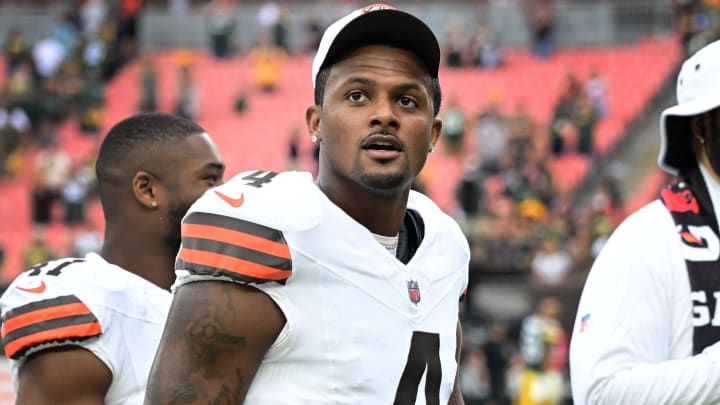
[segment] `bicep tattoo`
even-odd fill
[[[232,290],[228,288],[222,288],[223,296],[209,296],[205,290],[185,287],[176,297],[155,362],[148,384],[146,404],[234,404],[241,403],[247,388],[240,365],[233,361],[246,349],[246,337],[234,334],[231,327],[236,322],[237,308],[233,307],[230,297]]]

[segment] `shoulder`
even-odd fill
[[[295,172],[280,173],[259,171],[250,171],[239,174],[223,185],[208,191],[191,207],[182,224],[182,245],[176,263],[179,283],[201,279],[224,279],[228,281],[251,284],[273,281],[283,282],[291,276],[292,262],[289,248],[284,233],[301,231],[315,226],[321,218],[320,192],[315,185],[309,173]]]
[[[92,295],[99,293],[87,284],[93,284],[94,276],[91,270],[91,266],[85,258],[67,258],[38,265],[20,274],[0,297],[0,306],[2,310],[2,340],[8,357],[16,360],[41,349],[94,338],[103,332],[100,320],[102,309],[94,303],[98,301]]]
[[[308,172],[276,172],[255,170],[240,173],[224,184],[208,191],[192,206],[186,217],[196,216],[200,213],[217,215],[229,218],[254,222],[258,224],[282,230],[301,230],[315,225],[319,218],[319,203],[320,193]]]
[[[673,220],[669,212],[660,200],[655,200],[631,214],[624,220],[620,224],[611,235],[608,244],[613,243],[610,246],[618,245],[617,249],[624,245],[626,249],[641,250],[645,250],[649,249],[654,250],[665,244],[679,241]]]
[[[586,283],[586,290],[588,285],[601,285],[609,289],[618,289],[618,283],[628,283],[635,286],[650,283],[655,284],[662,279],[662,284],[673,284],[679,281],[678,277],[686,277],[679,235],[675,228],[672,218],[660,200],[656,200],[630,215],[620,224],[607,240],[594,262]]]

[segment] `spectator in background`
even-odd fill
[[[41,226],[48,225],[52,220],[52,215],[54,204],[60,199],[62,190],[69,175],[71,162],[69,157],[58,144],[56,141],[51,141],[45,150],[41,151],[35,159],[35,163],[33,171],[32,205],[33,223]]]
[[[443,141],[444,151],[450,155],[458,155],[462,152],[466,129],[466,120],[465,113],[460,106],[456,95],[449,95],[447,102],[446,107],[442,115],[443,125]]]
[[[511,358],[516,349],[512,347],[508,333],[508,327],[506,323],[501,321],[496,320],[491,322],[488,333],[487,340],[482,344],[481,349],[485,356],[487,369],[489,373],[490,391],[487,400],[487,404],[502,405],[509,403],[508,393],[506,392],[507,370]]]
[[[519,405],[559,405],[564,397],[564,388],[563,373],[567,360],[567,338],[559,320],[561,309],[561,302],[552,296],[540,301],[535,312],[524,319],[521,326],[520,335],[520,348],[524,364],[524,368],[520,375],[518,391],[515,403]]]
[[[93,184],[94,176],[88,171],[89,167],[82,163],[75,163],[72,168],[69,176],[62,189],[63,220],[64,224],[72,226],[80,224],[86,221],[86,207]]]
[[[447,67],[453,68],[457,68],[461,67],[465,64],[467,40],[464,34],[464,28],[461,20],[453,20],[449,23],[447,36],[443,48],[444,62]]]
[[[33,64],[31,59],[22,60],[9,76],[7,83],[7,96],[9,101],[12,102],[22,103],[24,105],[31,105],[35,104],[34,97],[39,86],[36,83],[34,75]]]
[[[290,37],[288,25],[289,25],[288,18],[288,10],[283,6],[279,6],[278,17],[275,23],[270,28],[273,45],[283,49],[286,53],[290,53],[291,49],[290,44]]]
[[[157,93],[158,81],[158,75],[154,57],[151,52],[147,52],[142,55],[139,75],[140,89],[140,94],[141,96],[138,110],[145,113],[157,111],[158,103]]]
[[[16,105],[9,104],[3,93],[0,91],[0,179],[8,174],[7,160],[18,148],[23,141],[27,141],[27,138],[31,129],[31,124],[29,118],[23,109]]]
[[[459,366],[459,374],[458,378],[460,386],[462,390],[465,405],[481,405],[485,404],[485,400],[490,396],[490,378],[484,353],[478,350],[473,350],[463,356],[463,360]]]
[[[138,19],[143,7],[143,0],[119,0],[118,11],[119,19],[117,29],[117,36],[116,40],[119,48],[120,53],[119,58],[123,63],[136,55],[137,49],[137,25]]]
[[[206,7],[206,12],[208,21],[210,37],[210,46],[212,53],[216,58],[221,59],[229,57],[231,53],[231,39],[235,26],[234,11],[232,2],[228,0],[211,0]]]
[[[198,88],[196,87],[193,76],[193,70],[196,56],[190,51],[183,50],[175,52],[174,61],[176,66],[177,78],[177,89],[175,105],[175,114],[188,119],[193,120],[198,115],[199,97]]]
[[[572,270],[572,257],[568,251],[562,247],[561,242],[554,237],[546,237],[540,242],[540,246],[534,254],[531,261],[530,268],[533,278],[537,282],[542,285],[548,285],[555,286],[560,285],[565,281]]]
[[[553,48],[553,33],[555,24],[553,11],[551,2],[542,1],[537,3],[533,2],[530,11],[530,19],[529,24],[531,35],[531,50],[534,55],[539,58],[544,59],[548,58],[552,54]]]
[[[20,66],[21,62],[27,59],[30,55],[30,48],[21,32],[16,28],[11,28],[9,32],[4,45],[4,49],[6,68],[6,74],[9,76]]]
[[[35,229],[33,233],[30,243],[24,250],[22,256],[23,268],[28,269],[38,264],[44,263],[54,259],[55,255],[50,248],[47,243],[44,231]]]
[[[478,159],[473,157],[467,157],[464,163],[464,171],[455,191],[455,196],[461,211],[460,215],[454,215],[460,224],[473,220],[481,212],[484,195],[484,190],[483,183],[485,179],[480,169]]]
[[[79,96],[77,116],[79,120],[79,127],[84,133],[94,135],[98,134],[102,126],[102,118],[104,111],[105,100],[104,93],[104,84],[100,76],[101,72],[98,70],[92,70],[88,72],[81,92]]]
[[[568,130],[567,125],[572,124],[577,113],[580,99],[583,93],[583,88],[581,83],[574,73],[568,72],[562,79],[559,86],[559,95],[557,103],[555,106],[551,123],[551,128],[552,140],[551,145],[553,154],[560,155],[566,152],[568,148],[566,136]]]
[[[577,153],[592,157],[594,155],[595,129],[598,119],[595,108],[590,98],[583,94],[579,99],[576,112],[572,118],[573,123],[577,129]]]
[[[607,116],[608,112],[607,91],[607,85],[600,71],[596,66],[590,71],[590,75],[584,86],[584,93],[589,99],[593,107],[597,119],[601,119]]]
[[[475,34],[471,39],[469,47],[473,64],[478,67],[488,69],[494,69],[500,67],[503,62],[502,50],[495,37],[491,26],[486,23],[480,23],[477,27]]]
[[[270,93],[274,91],[282,79],[283,70],[287,57],[286,51],[281,47],[274,45],[267,32],[261,32],[257,46],[253,48],[248,56],[252,67],[252,75],[255,86],[264,92]]]
[[[304,23],[305,37],[304,44],[302,48],[304,52],[312,55],[317,51],[323,31],[323,27],[320,22],[317,11],[314,9],[310,9],[307,13]]]
[[[80,9],[80,16],[83,34],[87,37],[92,37],[100,34],[101,29],[109,14],[110,10],[105,0],[84,0]]]
[[[483,111],[478,115],[475,125],[475,132],[478,150],[482,164],[483,171],[488,174],[495,174],[499,172],[502,161],[508,150],[509,135],[509,130],[506,118],[500,110],[500,103],[502,99],[502,94],[499,89],[492,89],[489,91],[487,104]]]

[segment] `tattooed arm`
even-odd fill
[[[206,281],[187,284],[176,292],[161,341],[149,377],[145,403],[154,405],[167,404],[243,404],[248,389],[265,353],[275,340],[285,323],[285,319],[280,309],[267,295],[254,288],[227,282]]]
[[[462,330],[461,325],[459,320],[457,325],[456,342],[456,357],[457,367],[455,383],[447,405],[465,405],[462,395],[459,382],[460,364],[460,360],[462,349]]]

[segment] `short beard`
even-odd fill
[[[402,188],[407,185],[408,181],[402,174],[374,174],[365,172],[360,174],[360,182],[366,187],[373,190],[382,191],[390,191]]]
[[[189,209],[189,206],[175,206],[168,213],[168,232],[165,240],[167,246],[175,252],[179,251],[181,244],[181,226],[182,220]]]

